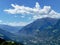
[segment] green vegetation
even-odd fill
[[[13,41],[7,41],[3,39],[0,38],[0,45],[24,45],[22,43],[18,43]]]

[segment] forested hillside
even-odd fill
[[[22,43],[18,43],[13,41],[7,41],[3,39],[0,38],[0,45],[24,45]]]

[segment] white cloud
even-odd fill
[[[36,2],[35,8],[38,9],[40,9],[41,8],[38,2]]]
[[[43,16],[38,15],[37,17],[36,15],[32,17],[34,18],[32,19],[39,19],[47,17],[47,15],[41,15]]]
[[[57,12],[53,11],[55,10],[50,10],[52,11],[48,14],[53,15],[57,15]]]
[[[15,26],[24,26],[28,24],[25,22],[10,22],[12,23],[8,23],[8,25]]]
[[[5,22],[5,23],[1,23],[1,24],[10,25],[10,26],[26,26],[27,24],[30,24],[26,22]],[[31,23],[31,22],[30,22]]]
[[[0,20],[0,23],[2,23],[2,20]]]
[[[9,13],[12,14],[20,14],[27,15],[28,13],[28,15],[32,14],[34,20],[35,19],[47,17],[56,18],[60,18],[60,13],[55,12],[52,8],[51,10],[51,6],[43,6],[45,7],[41,8],[38,2],[36,2],[36,4],[34,8],[23,6],[16,5],[12,4],[10,5],[14,8],[12,9],[5,9],[4,11]],[[24,17],[23,15],[22,17]]]

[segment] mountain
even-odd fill
[[[4,39],[5,40],[9,40],[13,41],[18,42],[18,36],[17,35],[7,31],[2,29],[0,29],[0,38]]]
[[[22,26],[12,26],[1,24],[0,25],[1,30],[2,29],[13,33],[18,31],[18,30],[22,28]]]
[[[0,38],[7,40],[10,40],[10,37],[9,36],[13,35],[9,32],[2,29],[0,29]]]
[[[26,45],[56,45],[56,44],[60,45],[60,19],[50,18],[41,18],[43,19],[38,19],[31,23],[25,26],[17,32],[16,33],[12,33],[6,30],[0,28],[0,38],[4,38],[6,40],[10,40],[20,42]],[[8,27],[7,25],[6,27]]]
[[[6,34],[5,32],[7,32],[1,29],[0,30],[0,38],[8,40],[10,40],[10,38],[8,38],[7,33],[8,35],[8,31]]]
[[[50,18],[41,18],[43,19],[38,19],[32,23],[22,28],[19,32],[22,33],[20,32],[29,33],[33,31],[33,30],[42,29],[47,28],[45,27],[51,26],[55,24],[57,24],[55,23],[59,20],[58,19]]]
[[[38,19],[32,23],[24,27],[19,31],[17,32],[20,34],[17,34],[21,37],[22,37],[24,43],[26,43],[26,45],[50,45],[48,44],[52,45],[56,45],[56,44],[60,45],[60,19],[50,18],[41,18],[43,19]],[[20,39],[19,38],[19,40],[20,40]]]

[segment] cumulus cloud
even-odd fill
[[[35,19],[47,17],[56,18],[60,18],[60,13],[55,12],[52,8],[51,10],[51,6],[44,6],[42,9],[40,6],[38,2],[37,1],[35,7],[31,8],[32,7],[21,6],[12,4],[10,5],[14,8],[12,9],[5,9],[4,11],[9,13],[12,14],[21,14],[25,15],[25,14],[29,15],[32,14],[34,20]],[[24,17],[23,15],[22,17]]]

